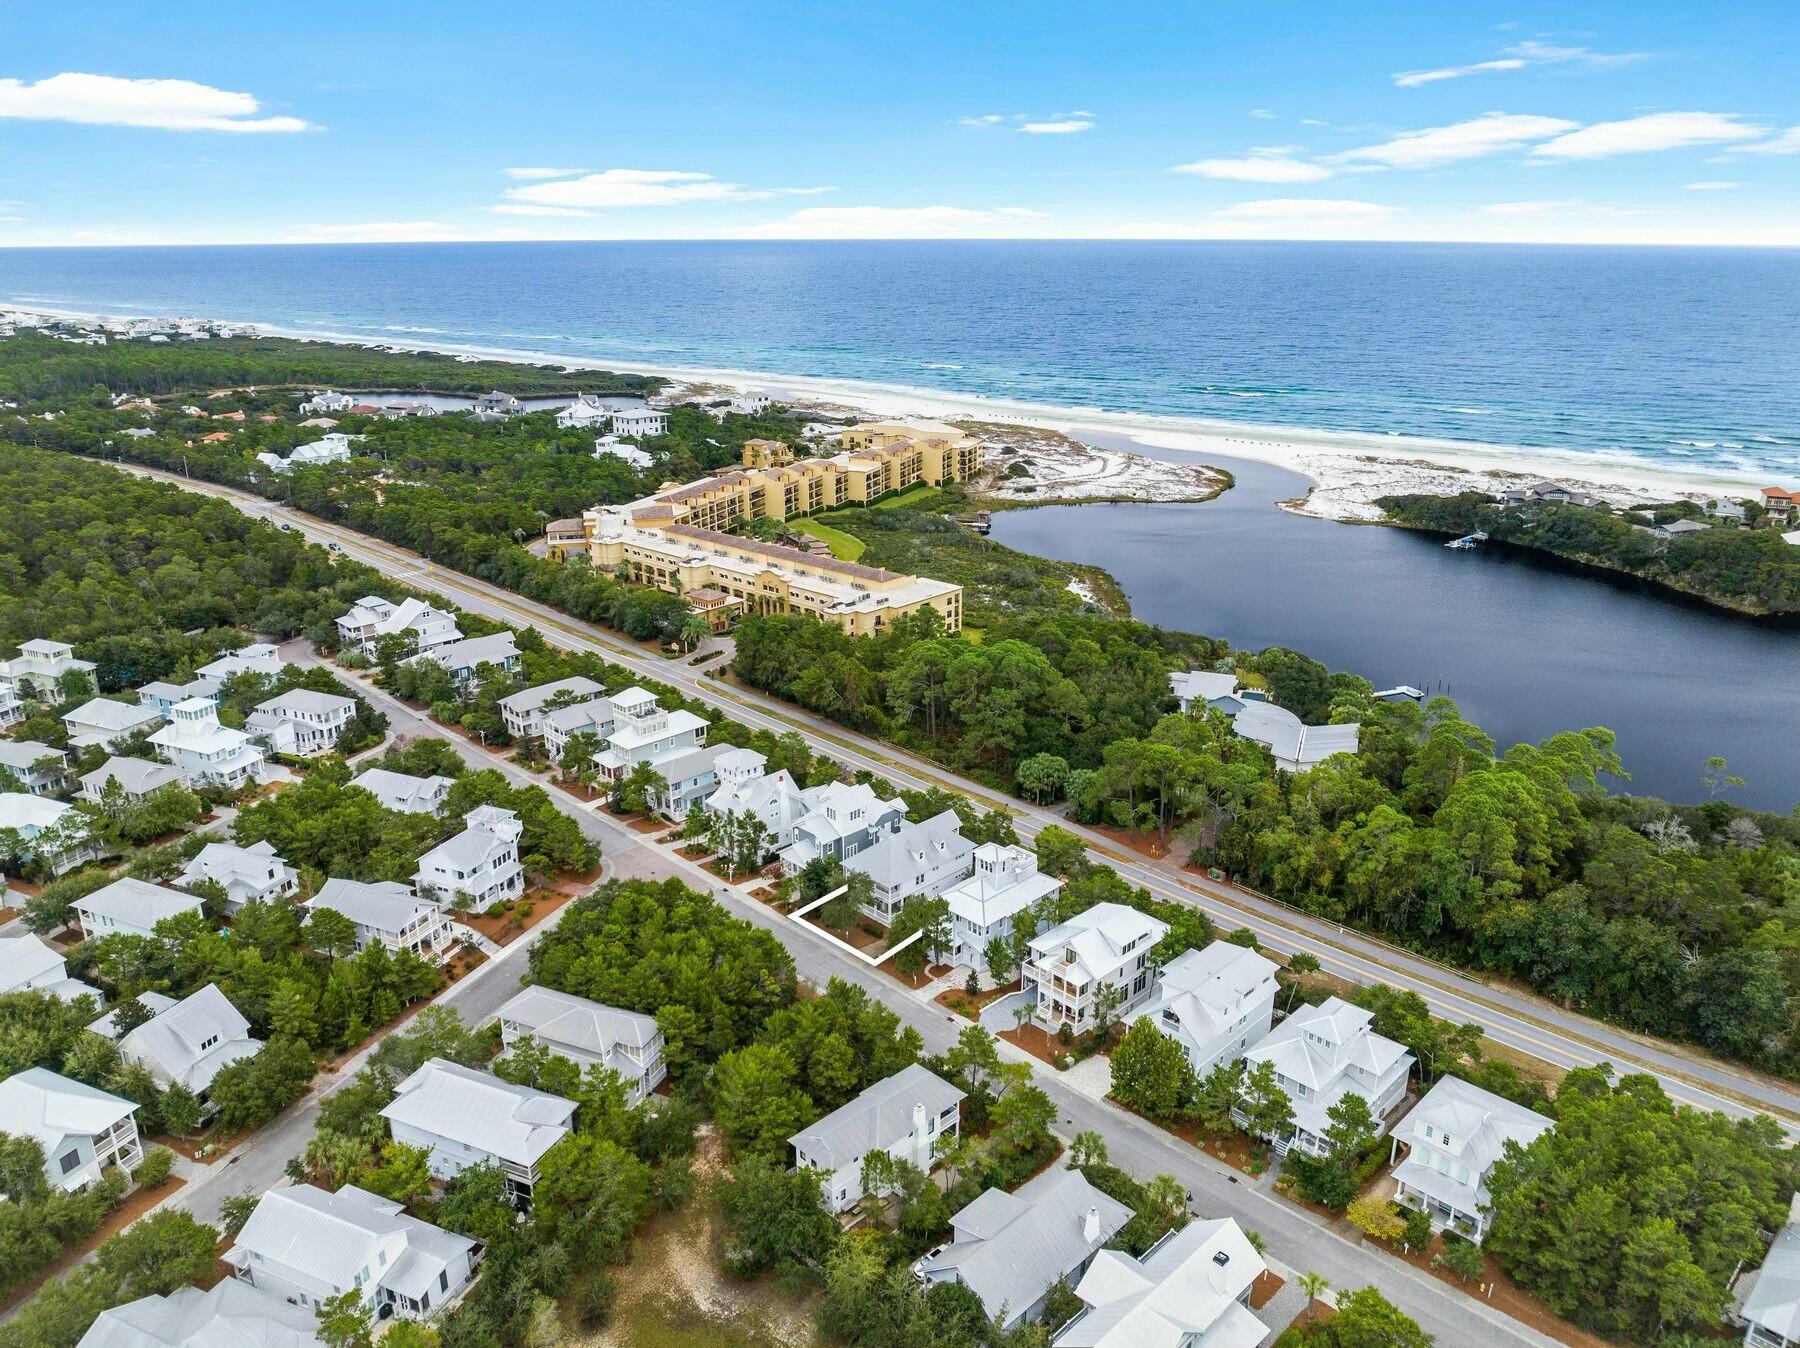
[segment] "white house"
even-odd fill
[[[1061,889],[1061,881],[1040,871],[1035,853],[1025,847],[987,843],[973,849],[973,874],[944,892],[951,916],[951,944],[947,957],[951,963],[979,970],[985,967],[985,951],[992,940],[1011,938],[1015,916]]]
[[[847,1211],[865,1196],[862,1180],[863,1159],[872,1152],[882,1151],[927,1173],[932,1170],[939,1138],[958,1135],[963,1091],[915,1063],[873,1085],[836,1110],[791,1137],[796,1169],[814,1169],[822,1173],[823,1202],[833,1212]]]
[[[181,785],[181,774],[172,766],[141,759],[115,756],[110,758],[98,769],[80,777],[77,796],[96,805],[101,803],[109,783],[116,783],[124,801],[135,802],[165,787]]]
[[[919,823],[901,822],[897,828],[883,834],[843,863],[846,871],[867,874],[872,882],[871,898],[862,911],[877,921],[889,925],[907,900],[915,897],[932,898],[974,873],[974,846],[960,834],[960,820],[953,809]]]
[[[1359,745],[1360,727],[1358,723],[1306,726],[1294,713],[1269,701],[1260,690],[1238,688],[1235,674],[1204,671],[1189,671],[1169,675],[1171,690],[1184,713],[1202,705],[1227,715],[1236,734],[1263,745],[1272,755],[1279,770],[1300,773],[1339,753],[1355,753]]]
[[[1118,988],[1121,995],[1112,1015],[1123,1022],[1152,993],[1155,972],[1149,954],[1168,931],[1168,924],[1125,905],[1103,902],[1036,936],[1029,942],[1029,955],[1022,968],[1022,986],[1034,1009],[1033,1018],[1048,1031],[1055,1032],[1066,1022],[1078,1034],[1093,1029],[1097,996],[1102,985]]]
[[[379,1317],[421,1318],[454,1301],[472,1280],[477,1256],[477,1242],[407,1215],[400,1204],[347,1184],[334,1195],[309,1184],[274,1189],[265,1194],[223,1257],[240,1281],[272,1296],[315,1311],[326,1301],[356,1288]],[[260,1341],[252,1341],[243,1348],[266,1348]]]
[[[62,716],[72,747],[79,748],[98,746],[115,748],[133,735],[161,723],[164,718],[156,710],[139,703],[125,703],[106,698],[95,698]]]
[[[275,753],[303,757],[318,756],[334,749],[340,736],[356,715],[356,702],[348,697],[296,687],[258,704],[246,720],[247,731],[263,739]]]
[[[817,857],[833,857],[842,862],[871,846],[886,833],[899,827],[906,813],[902,800],[881,800],[868,785],[834,782],[803,792],[804,814],[793,826],[793,841],[780,853],[784,874],[794,875]]]
[[[19,656],[0,662],[0,683],[12,687],[21,698],[35,698],[52,702],[61,701],[60,682],[66,674],[79,673],[86,677],[90,686],[97,666],[94,662],[76,659],[70,644],[43,639],[34,639],[21,643]]]
[[[414,883],[419,894],[448,897],[458,894],[468,895],[478,907],[516,897],[524,890],[524,874],[517,850],[523,828],[514,811],[483,805],[464,815],[464,830],[420,857]]]
[[[500,699],[498,705],[507,732],[515,739],[542,736],[541,718],[548,711],[604,698],[605,690],[601,684],[584,676],[574,676],[525,689]]]
[[[0,994],[18,992],[43,992],[67,1003],[81,996],[93,997],[96,1007],[105,999],[98,989],[68,976],[65,958],[34,935],[24,931],[0,932]]]
[[[804,793],[786,769],[765,775],[766,759],[755,751],[739,749],[715,762],[716,788],[703,804],[707,812],[720,817],[730,813],[755,816],[764,825],[767,851],[779,852],[792,844],[795,825],[808,813]]]
[[[1365,1099],[1380,1131],[1386,1131],[1386,1116],[1403,1099],[1414,1056],[1398,1043],[1371,1031],[1371,1013],[1334,997],[1319,1005],[1299,1008],[1244,1054],[1250,1067],[1266,1061],[1273,1064],[1277,1083],[1291,1100],[1295,1122],[1288,1136],[1268,1139],[1280,1155],[1293,1146],[1314,1155],[1322,1154],[1330,1107],[1352,1092]]]
[[[1788,1219],[1776,1235],[1760,1267],[1744,1274],[1735,1288],[1735,1302],[1731,1318],[1745,1327],[1744,1343],[1752,1348],[1797,1348],[1800,1344],[1800,1193],[1791,1197]]]
[[[496,390],[476,398],[472,408],[476,412],[504,416],[519,415],[523,410],[523,405],[518,397]]]
[[[669,427],[669,415],[666,411],[647,407],[615,411],[610,419],[609,429],[615,435],[629,439],[652,438],[667,435]]]
[[[379,768],[369,768],[351,781],[350,785],[374,794],[384,808],[400,813],[435,813],[444,802],[453,783],[452,779],[441,775],[420,777]]]
[[[94,939],[119,933],[147,937],[152,936],[157,923],[180,914],[203,912],[203,900],[191,894],[151,884],[127,875],[74,902],[73,908],[85,938]]]
[[[251,784],[265,760],[265,752],[247,732],[221,725],[214,702],[197,698],[178,704],[170,713],[168,723],[151,735],[151,742],[195,789],[215,788],[237,791]]]
[[[122,1059],[146,1067],[160,1090],[179,1083],[206,1104],[209,1088],[219,1071],[230,1064],[254,1056],[264,1045],[249,1035],[249,1023],[215,984],[208,984],[178,1002],[162,996],[155,1002],[145,1002],[148,993],[139,999],[151,1013],[151,1018],[120,1036],[114,1031],[114,1012],[89,1027],[117,1041]]]
[[[1135,1018],[1149,1021],[1181,1046],[1197,1076],[1203,1078],[1219,1064],[1238,1060],[1249,1045],[1259,1042],[1270,1030],[1277,991],[1277,965],[1248,948],[1216,939],[1204,948],[1184,951],[1160,970],[1153,998]]]
[[[183,684],[177,684],[164,681],[155,681],[142,685],[138,690],[139,702],[166,717],[176,705],[193,698],[200,698],[217,703],[221,690],[220,682],[209,678],[196,677]]]
[[[1393,1131],[1392,1156],[1397,1157],[1402,1144],[1408,1148],[1406,1159],[1393,1172],[1397,1184],[1396,1201],[1429,1214],[1435,1226],[1448,1226],[1479,1244],[1488,1225],[1488,1180],[1510,1141],[1524,1149],[1554,1125],[1550,1118],[1450,1075],[1436,1083]]]
[[[221,684],[238,674],[251,673],[267,676],[279,674],[284,665],[276,647],[269,643],[252,643],[233,651],[227,652],[197,670],[197,675]]]
[[[1063,1326],[1054,1341],[1055,1348],[1253,1348],[1267,1340],[1270,1331],[1247,1306],[1257,1278],[1268,1268],[1241,1228],[1231,1219],[1192,1220],[1184,1228],[1169,1231],[1138,1259],[1118,1250],[1100,1250],[1075,1289],[1085,1308]]]
[[[655,765],[704,745],[709,725],[705,719],[681,708],[670,712],[660,707],[654,695],[641,688],[631,688],[611,698],[614,725],[607,737],[607,748],[594,759],[601,777],[613,780],[627,775],[639,762]]]
[[[578,734],[590,734],[601,742],[602,749],[614,726],[613,702],[608,697],[596,697],[591,699],[538,712],[534,720],[545,750],[553,761],[560,761],[571,739]]]
[[[397,604],[381,596],[367,595],[356,601],[350,610],[335,620],[341,646],[373,654],[378,640],[384,636],[409,635],[414,639],[416,651],[424,651],[462,639],[453,615],[435,608],[417,597],[408,598]]]
[[[273,452],[257,453],[256,458],[276,474],[287,474],[297,467],[318,466],[347,461],[352,455],[352,441],[363,438],[333,431],[327,433],[319,440],[295,447],[285,459]]]
[[[16,690],[10,683],[0,682],[0,728],[15,724],[24,719],[25,709]]]
[[[998,1318],[1007,1331],[1042,1313],[1048,1293],[1059,1281],[1074,1286],[1099,1250],[1133,1217],[1131,1209],[1092,1186],[1078,1170],[1054,1166],[1011,1193],[990,1187],[952,1217],[952,1241],[927,1252],[911,1266],[920,1283],[960,1282],[975,1293],[989,1318]]]
[[[309,397],[300,403],[298,410],[303,415],[315,415],[329,413],[343,412],[356,405],[358,400],[351,395],[330,390],[312,392]]]
[[[1190,712],[1196,704],[1210,705],[1231,697],[1237,690],[1236,673],[1196,670],[1169,674],[1170,687],[1183,713]]]
[[[538,1162],[549,1149],[570,1133],[576,1103],[552,1094],[505,1081],[491,1075],[434,1057],[398,1085],[395,1099],[382,1111],[395,1141],[429,1150],[432,1174],[447,1181],[472,1165],[496,1164],[506,1176],[515,1200],[527,1201],[538,1176]]]
[[[604,457],[618,458],[637,468],[649,468],[653,461],[652,456],[647,452],[611,433],[596,437],[593,456],[597,459]]]
[[[581,394],[569,405],[558,410],[555,420],[557,426],[562,429],[579,428],[590,428],[601,425],[609,419],[612,410],[594,394]]]
[[[206,1291],[191,1286],[178,1288],[167,1295],[152,1294],[100,1312],[78,1343],[79,1348],[320,1348],[315,1313],[264,1293],[237,1279],[225,1279]]]
[[[43,1149],[46,1173],[51,1186],[75,1193],[99,1181],[104,1166],[117,1165],[128,1172],[142,1161],[143,1153],[135,1118],[137,1104],[40,1067],[32,1067],[0,1081],[0,1132],[37,1141]]]
[[[33,845],[31,855],[33,859],[41,858],[53,874],[60,875],[83,863],[105,855],[105,844],[93,833],[91,817],[62,802],[18,792],[0,793],[0,830],[16,831],[22,840]]]
[[[385,945],[392,952],[407,950],[431,962],[448,957],[453,941],[452,925],[439,904],[416,896],[409,887],[395,882],[363,882],[331,877],[305,905],[310,910],[331,909],[355,924],[355,947],[358,952],[373,944]]]
[[[427,659],[443,667],[457,684],[466,684],[475,678],[479,665],[488,664],[508,673],[518,666],[519,652],[512,632],[503,632],[481,637],[459,639],[435,646],[414,658]]]
[[[718,765],[721,760],[742,752],[730,744],[697,748],[660,761],[655,766],[665,785],[652,791],[651,809],[669,820],[684,821],[691,809],[712,795],[719,785]]]
[[[297,871],[285,863],[267,839],[246,846],[211,841],[188,863],[175,881],[184,888],[207,880],[216,883],[226,892],[226,913],[234,914],[250,901],[274,903],[295,893],[298,885]]]
[[[10,789],[33,795],[46,795],[60,790],[67,784],[68,756],[64,751],[38,741],[0,740],[0,781]]]
[[[548,988],[529,986],[520,991],[496,1012],[506,1049],[523,1039],[535,1039],[553,1052],[583,1067],[596,1066],[617,1072],[629,1088],[629,1103],[636,1105],[666,1077],[662,1032],[654,1017],[616,1008]]]

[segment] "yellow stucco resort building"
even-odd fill
[[[963,623],[961,586],[880,569],[726,532],[737,522],[758,519],[783,520],[849,504],[866,503],[921,482],[930,485],[970,480],[982,465],[982,444],[958,428],[933,422],[859,424],[838,434],[839,452],[825,458],[797,458],[784,441],[747,440],[741,467],[723,469],[690,484],[669,484],[637,502],[588,510],[580,520],[556,521],[548,532],[549,553],[556,560],[581,553],[596,570],[625,569],[632,581],[681,592],[718,628],[737,613],[806,615],[834,623],[855,636],[880,632],[897,618],[928,604],[937,609],[953,632]]]

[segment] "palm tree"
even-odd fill
[[[712,628],[704,618],[694,615],[685,620],[681,629],[681,643],[684,649],[690,652],[712,636]]]
[[[1307,1318],[1309,1322],[1316,1316],[1316,1303],[1331,1286],[1328,1279],[1314,1271],[1310,1270],[1300,1275],[1298,1282],[1300,1289],[1308,1298],[1307,1311]]]

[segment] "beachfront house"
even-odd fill
[[[785,768],[769,775],[765,773],[766,759],[754,751],[738,750],[732,755],[721,759],[714,765],[719,784],[703,804],[707,813],[721,817],[729,814],[754,815],[765,829],[765,851],[770,853],[782,851],[792,843],[794,827],[807,812],[804,793]]]
[[[331,751],[356,715],[356,702],[348,697],[295,687],[257,705],[245,721],[248,731],[262,740],[276,754],[298,757],[314,757]]]
[[[100,1311],[75,1348],[321,1348],[316,1315],[311,1311],[263,1293],[242,1282],[227,1277],[206,1291],[192,1286],[180,1287],[166,1295],[152,1294]]]
[[[503,672],[509,672],[517,668],[520,654],[512,632],[502,632],[487,636],[461,639],[434,646],[415,658],[429,660],[445,669],[457,685],[466,685],[475,679],[479,666],[490,665]]]
[[[2,792],[0,796],[0,831],[13,831],[26,846],[17,860],[21,863],[41,861],[52,874],[61,875],[81,864],[98,859],[106,854],[106,845],[93,829],[93,817],[63,802],[19,792]]]
[[[116,1028],[116,1008],[89,1028],[117,1042],[122,1060],[145,1067],[161,1091],[179,1083],[207,1106],[209,1089],[218,1072],[230,1064],[254,1056],[264,1045],[249,1034],[249,1022],[215,984],[208,984],[181,1000],[146,991],[137,999],[151,1017],[120,1036]]]
[[[195,671],[198,676],[220,684],[240,674],[251,673],[271,678],[279,673],[285,665],[276,647],[269,643],[252,643],[224,654]]]
[[[51,1187],[76,1193],[99,1181],[105,1166],[116,1165],[128,1172],[144,1159],[135,1116],[136,1103],[37,1066],[0,1080],[0,1133],[35,1140],[42,1149],[46,1175]]]
[[[1589,508],[1604,504],[1600,497],[1551,481],[1546,480],[1511,487],[1502,492],[1500,499],[1502,506],[1521,506],[1542,503],[1569,504]]]
[[[796,1168],[820,1171],[824,1205],[832,1212],[844,1212],[865,1197],[862,1174],[865,1156],[878,1151],[930,1173],[940,1138],[957,1136],[964,1092],[916,1063],[867,1088],[846,1104],[792,1136]]]
[[[395,1141],[428,1150],[431,1174],[449,1181],[468,1167],[483,1164],[496,1165],[504,1174],[514,1201],[528,1204],[543,1154],[570,1133],[577,1104],[562,1097],[507,1081],[440,1058],[432,1058],[397,1086],[395,1098],[381,1111]]]
[[[1774,1239],[1759,1268],[1745,1272],[1735,1287],[1732,1319],[1745,1328],[1743,1343],[1753,1348],[1800,1348],[1800,1193],[1791,1196],[1788,1218]]]
[[[605,690],[601,684],[584,676],[576,676],[534,686],[509,695],[499,700],[498,705],[507,733],[517,740],[543,736],[541,722],[544,714],[555,709],[604,699]]]
[[[464,830],[420,857],[414,883],[418,894],[447,900],[465,894],[476,908],[514,898],[524,891],[524,874],[518,848],[523,828],[515,812],[486,804],[464,815]]]
[[[1061,881],[1040,871],[1035,853],[1021,846],[985,843],[973,850],[971,875],[944,891],[951,917],[951,944],[946,956],[951,963],[979,971],[986,968],[986,950],[993,940],[1010,938],[1016,915],[1060,890]]]
[[[629,1104],[636,1105],[666,1078],[663,1034],[654,1018],[543,987],[527,986],[496,1012],[505,1049],[529,1038],[583,1068],[598,1067],[616,1072],[627,1085]]]
[[[355,602],[350,610],[335,620],[341,647],[373,655],[378,641],[385,636],[406,636],[413,639],[415,651],[424,651],[461,639],[461,633],[452,615],[435,608],[419,598],[408,598],[397,604],[381,596],[367,595]]]
[[[635,686],[611,698],[614,725],[606,737],[606,748],[593,760],[601,778],[613,781],[628,775],[637,764],[648,763],[653,767],[705,745],[709,725],[705,719],[684,709],[664,710],[653,694]]]
[[[73,648],[70,644],[43,639],[33,639],[21,643],[19,656],[0,662],[0,683],[12,688],[20,699],[34,699],[54,703],[64,700],[63,681],[72,675],[81,675],[80,689],[92,690],[96,663],[73,657]]]
[[[971,875],[974,868],[974,845],[960,834],[960,817],[949,809],[918,824],[903,822],[845,861],[845,872],[868,874],[872,883],[870,899],[861,910],[875,921],[890,925],[902,906],[911,898],[932,898]]]
[[[60,791],[67,785],[69,764],[67,753],[42,742],[19,740],[0,740],[0,784],[6,789],[38,796],[49,795]]]
[[[1510,1141],[1523,1149],[1553,1126],[1553,1119],[1451,1076],[1442,1077],[1394,1129],[1390,1159],[1397,1159],[1403,1145],[1407,1150],[1406,1159],[1394,1170],[1397,1203],[1428,1213],[1435,1227],[1448,1227],[1478,1244],[1485,1236],[1489,1218],[1488,1180]]]
[[[307,1183],[268,1191],[262,1198],[222,1258],[238,1280],[273,1297],[316,1312],[327,1301],[357,1288],[378,1319],[423,1317],[443,1309],[461,1295],[474,1276],[478,1245],[468,1238],[409,1216],[400,1204],[348,1184],[332,1194]],[[261,1340],[252,1340],[242,1348],[268,1348]]]
[[[56,997],[59,1001],[70,1002],[81,996],[93,997],[96,1007],[105,1000],[99,989],[68,976],[65,957],[27,930],[0,931],[0,993],[37,992]]]
[[[1293,1123],[1286,1135],[1267,1138],[1281,1156],[1294,1146],[1312,1155],[1323,1155],[1330,1108],[1349,1093],[1362,1096],[1382,1133],[1387,1129],[1387,1115],[1403,1100],[1415,1057],[1402,1045],[1373,1032],[1371,1013],[1333,996],[1320,1005],[1299,1008],[1244,1053],[1250,1068],[1267,1061],[1274,1066],[1276,1083],[1292,1103]],[[1241,1126],[1247,1121],[1233,1111]]]
[[[222,725],[214,701],[195,697],[172,708],[167,724],[158,729],[149,739],[192,788],[237,791],[251,785],[265,759],[265,751],[247,732]]]
[[[453,779],[440,775],[421,777],[380,768],[369,768],[352,780],[349,785],[368,791],[375,796],[384,808],[399,813],[436,813],[443,804],[453,783]]]
[[[162,723],[163,717],[157,711],[140,703],[128,703],[105,698],[95,698],[65,714],[62,718],[71,746],[78,749],[97,746],[114,749],[136,734]]]
[[[125,876],[74,902],[74,912],[86,940],[116,934],[151,937],[160,921],[185,913],[202,913],[203,901],[194,895]]]
[[[669,432],[669,413],[663,410],[645,406],[640,408],[628,408],[615,411],[610,418],[609,429],[612,434],[627,439],[639,439],[661,437]]]
[[[1268,1032],[1272,1023],[1279,967],[1252,949],[1217,939],[1202,949],[1188,949],[1159,970],[1154,997],[1134,1019],[1146,1020],[1181,1046],[1198,1078],[1203,1078],[1219,1064],[1238,1060],[1249,1045],[1259,1042]]]
[[[1185,1227],[1167,1232],[1139,1258],[1113,1249],[1099,1251],[1075,1289],[1084,1309],[1060,1328],[1053,1348],[1251,1348],[1266,1341],[1270,1330],[1248,1309],[1252,1290],[1267,1266],[1243,1230],[1231,1219],[1191,1220]]]
[[[1800,490],[1790,490],[1777,487],[1766,487],[1760,490],[1761,504],[1767,516],[1777,524],[1793,521],[1800,513]]]
[[[880,799],[867,784],[833,782],[802,792],[805,813],[793,826],[793,841],[780,853],[784,875],[795,875],[815,858],[828,857],[843,861],[868,848],[883,835],[899,827],[906,815],[903,801]]]
[[[217,681],[203,677],[196,677],[185,683],[179,684],[163,681],[155,681],[142,685],[138,690],[139,701],[166,718],[176,705],[193,698],[200,698],[216,703],[222,688]]]
[[[1122,904],[1099,903],[1070,919],[1033,937],[1021,972],[1023,989],[1033,1009],[1033,1018],[1046,1032],[1055,1033],[1066,1023],[1078,1035],[1094,1028],[1101,988],[1115,988],[1117,1003],[1112,1012],[1115,1021],[1129,1021],[1132,1012],[1153,992],[1155,973],[1150,954],[1169,929],[1166,923]]]
[[[452,924],[439,904],[415,895],[409,887],[395,882],[363,882],[331,877],[305,905],[308,910],[331,909],[351,921],[355,928],[354,948],[358,952],[379,943],[393,952],[408,951],[428,961],[441,961],[449,956],[453,941]]]
[[[990,1187],[952,1217],[952,1239],[916,1260],[911,1269],[921,1284],[960,1282],[976,1295],[988,1317],[999,1320],[1006,1331],[1042,1314],[1048,1294],[1059,1282],[1075,1286],[1100,1249],[1133,1217],[1133,1210],[1094,1187],[1078,1170],[1053,1166],[1011,1193]]]
[[[136,802],[166,787],[182,785],[181,773],[169,765],[136,758],[115,756],[107,759],[101,767],[79,778],[78,798],[96,805],[101,804],[109,787],[116,787],[121,799],[127,802]]]
[[[272,903],[294,895],[298,886],[297,870],[285,863],[267,839],[245,846],[223,842],[209,842],[186,865],[175,880],[178,885],[189,887],[202,882],[214,882],[225,892],[225,913],[232,916],[248,902]]]

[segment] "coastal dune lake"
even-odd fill
[[[1229,639],[1242,649],[1288,646],[1386,688],[1405,683],[1446,694],[1501,747],[1588,725],[1613,728],[1631,781],[1614,788],[1695,801],[1702,761],[1721,753],[1748,787],[1728,798],[1783,813],[1800,800],[1800,630],[1751,620],[1514,550],[1489,547],[1454,553],[1433,536],[1301,517],[1275,508],[1275,502],[1304,495],[1306,479],[1282,468],[1210,457],[1236,475],[1236,487],[1204,504],[1113,504],[1041,507],[995,513],[992,538],[1026,552],[1105,567],[1117,578],[1141,621]],[[1144,449],[1117,437],[1083,434],[1083,439],[1120,449]],[[1157,457],[1194,458],[1155,449]]]

